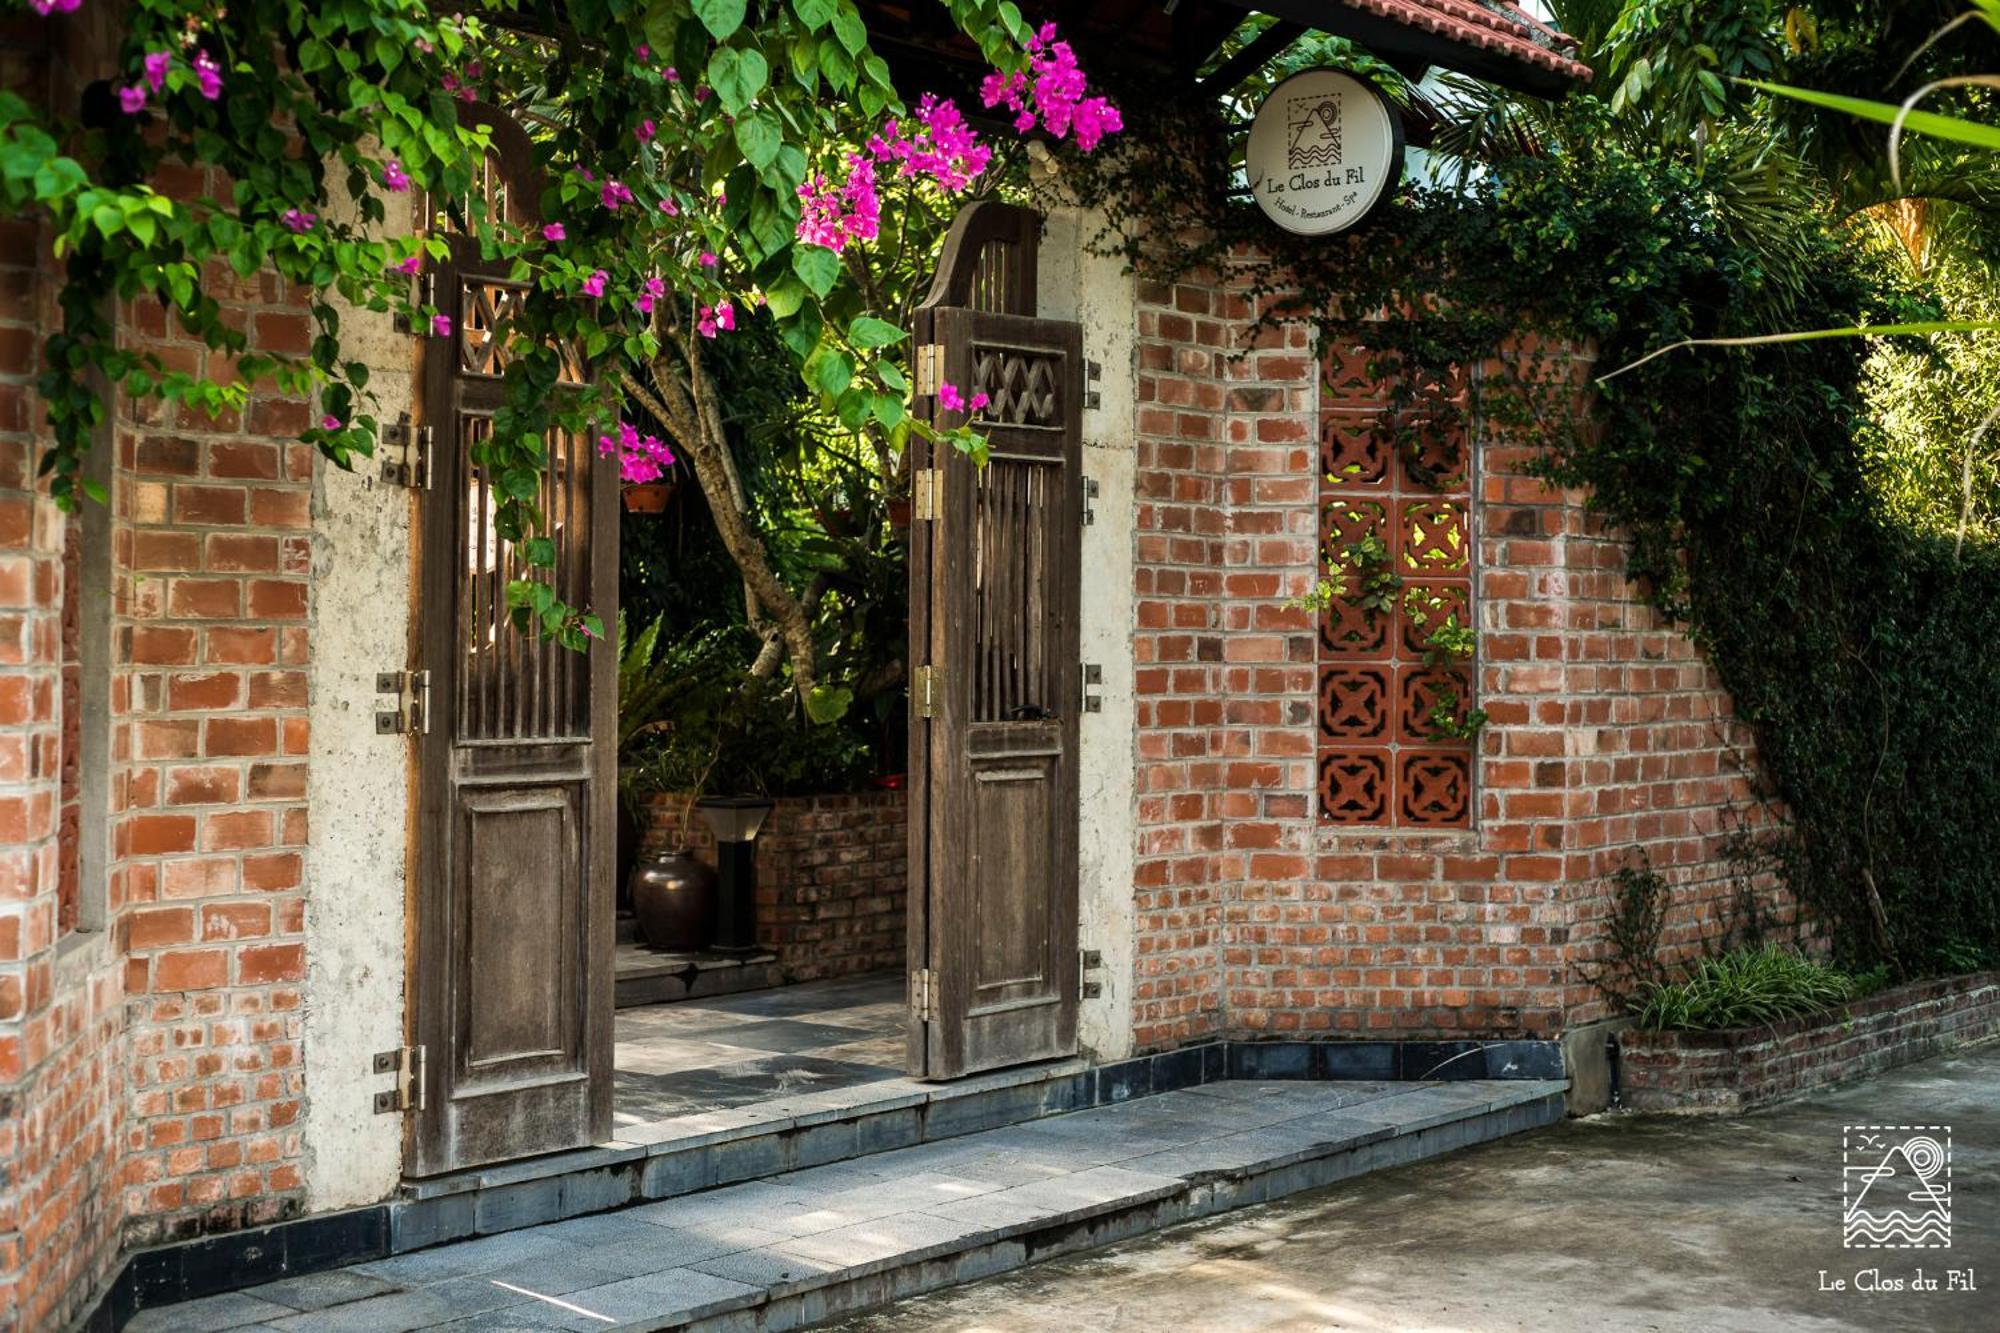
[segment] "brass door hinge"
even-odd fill
[[[424,1077],[425,1049],[421,1044],[378,1053],[373,1060],[373,1073],[397,1075],[395,1089],[375,1093],[374,1111],[378,1114],[425,1109]]]
[[[914,521],[932,521],[936,519],[941,495],[943,479],[941,468],[926,468],[916,470],[912,477],[912,510]]]
[[[396,698],[393,708],[376,711],[376,734],[427,734],[429,730],[429,671],[414,671],[377,673],[376,694]]]
[[[916,668],[912,680],[912,696],[918,716],[922,718],[931,718],[935,716],[938,669],[932,665],[926,664]]]
[[[941,344],[921,344],[913,350],[917,397],[936,396],[944,380],[945,347]]]
[[[912,1012],[917,1020],[923,1022],[935,1022],[938,1016],[937,1007],[938,1003],[937,976],[934,970],[926,968],[912,971],[910,987]]]

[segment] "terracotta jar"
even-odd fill
[[[706,945],[714,916],[717,887],[716,872],[685,849],[655,854],[639,861],[629,880],[630,898],[642,938],[654,949],[672,952],[697,952]]]

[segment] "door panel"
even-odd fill
[[[912,563],[912,658],[934,671],[933,715],[913,725],[913,886],[913,966],[934,979],[935,1017],[913,1024],[912,1071],[933,1079],[1074,1053],[1077,1021],[1077,713],[1081,703],[1078,620],[1082,500],[1080,331],[1076,324],[949,306],[924,311],[918,334],[943,347],[943,378],[970,399],[983,392],[990,400],[972,423],[989,441],[990,459],[983,469],[955,449],[936,450],[937,506]],[[956,426],[963,418],[937,409],[934,421]]]
[[[615,661],[605,646],[581,654],[515,630],[508,617],[507,586],[527,573],[524,560],[495,530],[493,488],[473,456],[502,400],[503,358],[491,334],[519,289],[481,264],[475,244],[453,236],[451,257],[434,269],[438,305],[454,315],[454,334],[425,340],[423,414],[434,435],[421,511],[417,667],[429,672],[428,730],[420,740],[413,1027],[424,1052],[424,1106],[410,1119],[407,1172],[421,1176],[587,1145],[610,1136]],[[539,503],[557,552],[553,571],[538,571],[570,605],[587,605],[609,622],[616,616],[616,476],[582,440],[554,433]],[[531,178],[499,172],[489,186],[511,212],[540,194]],[[526,141],[499,113],[479,109],[506,158],[527,161]]]

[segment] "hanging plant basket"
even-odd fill
[[[622,492],[624,508],[630,513],[657,514],[665,509],[677,489],[677,483],[667,482],[656,482],[626,486]]]

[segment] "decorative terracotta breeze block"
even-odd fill
[[[1328,577],[1341,585],[1321,615],[1318,814],[1322,820],[1341,825],[1452,828],[1468,827],[1472,813],[1472,743],[1438,731],[1430,717],[1448,697],[1461,723],[1472,705],[1473,664],[1432,665],[1426,661],[1431,631],[1452,617],[1459,626],[1472,624],[1471,452],[1460,420],[1396,418],[1385,403],[1386,387],[1371,375],[1369,350],[1349,345],[1328,350],[1319,413],[1320,556]],[[1381,551],[1385,564],[1356,556],[1357,542]]]

